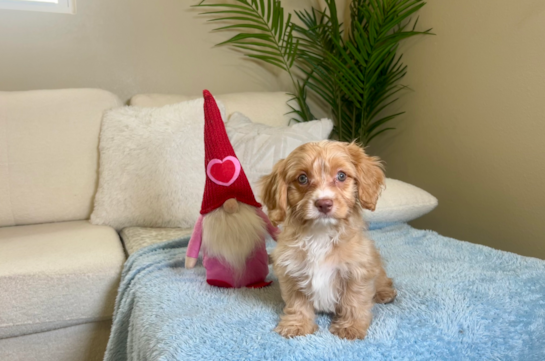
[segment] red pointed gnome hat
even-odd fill
[[[205,125],[204,127],[205,161],[206,181],[202,204],[200,213],[204,215],[222,206],[225,201],[231,198],[235,198],[239,201],[255,207],[262,207],[255,199],[252,190],[245,174],[227,135],[221,115],[214,98],[208,90],[203,90],[204,102]]]

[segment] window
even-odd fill
[[[21,10],[32,11],[51,12],[62,13],[75,14],[75,0],[0,0],[0,9]]]

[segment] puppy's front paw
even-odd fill
[[[367,329],[365,326],[361,326],[353,325],[345,327],[335,323],[332,323],[330,330],[331,333],[338,336],[339,338],[348,339],[346,340],[364,339],[367,333]]]
[[[382,303],[385,304],[393,302],[397,295],[397,291],[392,287],[391,288],[387,288],[383,289],[377,291],[374,297],[374,302],[378,303]]]
[[[314,333],[319,328],[313,321],[307,320],[309,321],[299,320],[300,321],[292,320],[281,320],[277,327],[273,330],[282,336],[286,338],[290,338],[298,336],[303,336]]]

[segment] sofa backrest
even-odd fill
[[[117,96],[104,90],[92,89],[65,89],[13,92],[0,92],[0,226],[6,226],[65,221],[89,219],[97,184],[98,164],[98,145],[101,120],[104,111],[123,105]]]
[[[235,93],[219,95],[214,94],[215,98],[221,101],[226,106],[226,113],[228,117],[234,112],[238,112],[242,113],[255,122],[272,126],[286,126],[294,115],[289,113],[291,110],[287,103],[291,97],[284,92],[247,92],[245,93]],[[190,96],[171,94],[140,94],[132,97],[129,105],[141,107],[159,107],[167,105],[195,99],[202,97],[202,95]],[[295,102],[291,101],[290,104],[295,106]]]

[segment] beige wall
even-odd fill
[[[227,33],[210,33],[214,27],[189,6],[199,1],[179,0],[77,0],[77,14],[73,15],[5,10],[0,10],[0,90],[17,90],[76,87],[96,87],[110,90],[126,100],[135,93],[150,92],[199,94],[205,87],[216,93],[247,91],[281,90],[282,84],[274,74],[249,61],[241,61],[240,55],[226,48],[211,48],[217,43],[226,39]],[[292,8],[301,8],[309,4],[308,0],[292,0],[285,3]]]
[[[398,131],[376,141],[370,151],[386,159],[388,175],[420,186],[439,198],[439,206],[434,212],[414,222],[415,227],[430,228],[450,236],[545,259],[545,193],[542,188],[545,181],[545,2],[541,0],[472,0],[438,1],[428,2],[421,13],[421,28],[433,27],[438,36],[411,40],[404,49],[409,71],[406,81],[415,91],[405,95],[400,104],[407,114],[398,125]],[[188,7],[197,1],[181,0],[77,0],[78,15],[68,15],[0,10],[0,90],[19,90],[43,88],[98,87],[115,92],[125,100],[135,93],[152,92],[197,94],[205,87],[216,93],[240,91],[278,90],[285,87],[277,77],[225,48],[213,49],[214,44],[224,39],[227,34],[210,34],[211,28]],[[311,0],[283,0],[286,5],[305,8]]]
[[[412,41],[404,49],[410,72],[404,81],[415,90],[402,98],[402,106],[407,112],[396,132],[377,141],[371,150],[386,159],[388,175],[417,185],[429,191],[439,199],[439,208],[412,224],[417,227],[433,229],[449,236],[531,256],[545,258],[545,0],[457,0],[453,1],[429,1],[420,14],[421,28],[432,27],[437,35]]]

